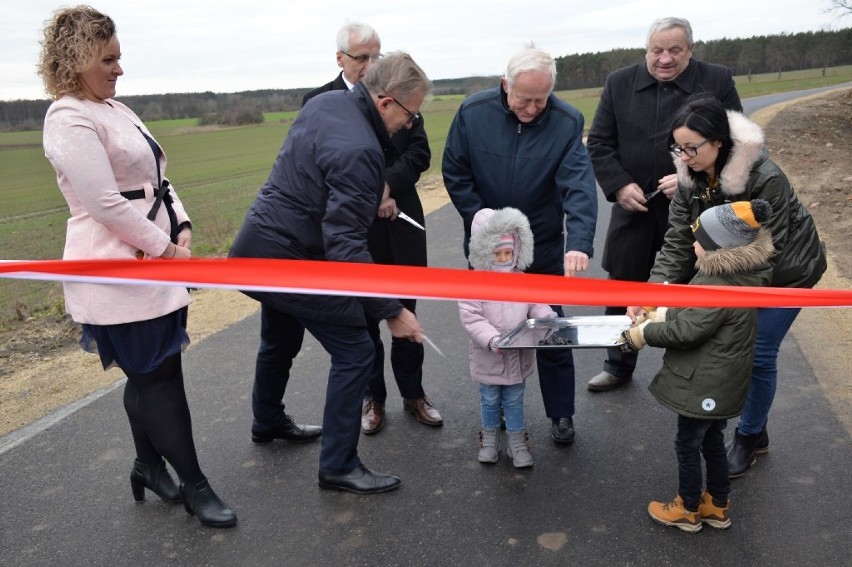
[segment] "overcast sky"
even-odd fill
[[[315,87],[337,76],[335,35],[347,19],[366,21],[381,35],[383,51],[407,50],[432,79],[503,74],[507,60],[530,41],[555,56],[644,46],[646,31],[653,19],[670,15],[690,19],[696,41],[837,29],[852,26],[852,17],[826,13],[830,0],[689,0],[672,3],[656,0],[543,0],[535,1],[465,0],[389,1],[353,0],[87,0],[89,4],[111,16],[116,21],[125,74],[118,82],[118,96],[175,92],[232,92],[261,89]],[[0,28],[0,100],[45,98],[35,70],[43,24],[57,7],[77,2],[34,0],[4,0]]]

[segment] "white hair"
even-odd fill
[[[525,72],[534,71],[548,73],[551,79],[551,89],[555,86],[556,76],[556,64],[554,59],[547,53],[536,48],[534,44],[530,43],[520,52],[515,55],[509,60],[505,77],[508,88],[512,87],[519,74]]]
[[[355,45],[361,45],[374,40],[380,42],[379,36],[375,29],[368,24],[362,22],[350,21],[340,28],[337,35],[337,50],[341,52],[347,52],[351,49],[350,40],[354,35],[356,41]]]

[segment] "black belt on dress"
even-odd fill
[[[162,204],[165,203],[166,209],[170,222],[170,238],[173,243],[177,243],[177,236],[179,229],[176,214],[173,207],[173,200],[169,190],[170,186],[168,180],[164,180],[159,188],[154,190],[154,195],[155,199],[151,209],[146,217],[153,222]],[[129,200],[143,199],[146,195],[144,189],[133,190],[120,192],[122,196]]]

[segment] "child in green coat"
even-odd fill
[[[728,528],[731,522],[728,515],[730,484],[723,431],[729,419],[740,414],[747,398],[756,336],[757,313],[755,308],[661,308],[650,313],[650,318],[623,333],[625,351],[635,352],[647,345],[666,348],[662,367],[648,387],[658,402],[679,414],[675,444],[679,471],[679,492],[672,502],[651,502],[647,510],[655,521],[690,532],[697,532],[706,524],[718,528]],[[771,276],[769,260],[775,251],[769,231],[761,227],[771,215],[771,207],[767,201],[756,199],[725,204],[705,210],[693,225],[698,272],[689,285],[761,286],[769,283]],[[706,489],[703,489],[701,454],[706,464]]]

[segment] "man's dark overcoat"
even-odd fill
[[[648,194],[657,189],[659,179],[676,171],[667,144],[672,117],[689,96],[700,93],[712,93],[726,109],[742,111],[742,107],[730,70],[725,67],[694,60],[674,81],[660,82],[650,74],[644,62],[615,71],[608,76],[589,132],[587,144],[597,180],[607,200],[614,202],[601,265],[614,280],[647,281],[656,253],[660,250],[667,226],[669,200],[661,193],[649,200],[647,213],[626,211],[615,202],[615,191],[634,181]]]

